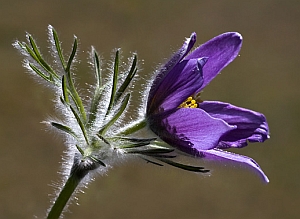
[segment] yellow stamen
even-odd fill
[[[195,99],[191,96],[187,98],[184,102],[179,105],[179,108],[197,108],[198,106],[198,105]]]

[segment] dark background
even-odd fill
[[[82,84],[91,79],[90,70],[86,62],[90,45],[94,45],[105,59],[110,59],[112,49],[121,47],[125,56],[130,55],[130,51],[138,51],[139,59],[144,60],[142,78],[149,79],[154,69],[180,47],[185,37],[189,36],[191,32],[198,32],[198,45],[221,33],[229,31],[238,31],[243,35],[244,39],[241,55],[230,65],[206,88],[202,98],[208,100],[220,100],[255,110],[264,113],[268,119],[272,138],[263,144],[253,144],[236,152],[252,157],[259,163],[270,179],[270,183],[266,185],[252,172],[241,168],[221,165],[214,165],[212,177],[203,177],[170,167],[162,168],[141,162],[129,162],[110,170],[106,176],[97,177],[85,192],[79,195],[79,207],[74,204],[70,207],[71,214],[66,212],[65,218],[75,219],[88,218],[135,218],[139,219],[158,218],[190,219],[197,218],[265,219],[272,218],[298,218],[300,214],[299,159],[300,103],[299,99],[300,39],[300,1],[288,0],[241,1],[237,0],[219,1],[212,0],[164,1],[112,1],[89,0],[83,1],[36,1],[6,1],[0,0],[0,6],[0,143],[0,218],[42,218],[49,205],[49,194],[53,194],[53,189],[50,185],[58,181],[61,158],[64,148],[63,143],[59,136],[53,136],[41,122],[54,113],[52,102],[53,94],[24,73],[18,53],[11,45],[15,39],[25,40],[25,31],[32,33],[45,54],[48,49],[46,31],[48,23],[53,25],[59,33],[65,51],[69,51],[74,33],[80,40],[80,60],[78,78]]]

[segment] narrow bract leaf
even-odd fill
[[[147,121],[144,119],[143,119],[139,121],[130,125],[129,127],[126,127],[126,129],[119,132],[118,135],[120,136],[124,135],[123,136],[129,135],[138,131],[146,127],[147,125]]]
[[[65,70],[66,70],[66,64],[62,53],[61,44],[58,37],[57,33],[54,28],[51,27],[52,33],[52,34],[54,41],[57,52],[58,55],[62,65]]]
[[[149,156],[150,156],[157,159],[158,158],[171,158],[169,159],[174,158],[178,157],[175,155],[161,154],[143,154]]]
[[[73,130],[69,127],[59,123],[53,122],[49,123],[54,127],[69,134],[75,138],[77,139],[78,138]]]
[[[145,139],[141,138],[137,138],[127,137],[119,136],[121,137],[117,137],[120,139],[132,142],[149,142],[153,141],[157,139],[156,137],[152,138],[147,138]]]
[[[69,104],[70,103],[68,95],[68,93],[67,84],[66,79],[64,74],[62,77],[62,87],[63,95],[65,103]]]
[[[29,44],[28,46],[25,42],[23,46],[23,48],[30,56],[42,66],[42,64],[39,59],[36,55],[34,51],[29,47]],[[47,70],[46,68],[45,70]]]
[[[97,80],[96,86],[100,88],[102,86],[101,83],[101,71],[100,60],[98,54],[94,48],[93,46],[92,48],[92,52],[94,65],[95,71],[96,80]]]
[[[156,159],[168,164],[175,167],[189,171],[196,172],[206,173],[210,171],[210,170],[205,169],[204,167],[200,167],[188,165],[183,164],[172,161],[168,159],[162,158],[157,157]]]
[[[32,48],[35,55],[33,58],[36,57],[36,59],[41,65],[42,66],[49,72],[54,75],[58,78],[58,76],[50,66],[45,61],[42,57],[42,56],[34,40],[31,35],[28,35],[28,38],[30,42]]]
[[[116,53],[114,64],[114,70],[113,79],[111,95],[110,100],[107,111],[106,115],[108,115],[110,112],[112,108],[115,103],[115,97],[117,86],[117,82],[119,71],[119,50],[117,50]]]
[[[116,93],[115,101],[117,102],[129,85],[135,75],[137,71],[137,66],[136,68],[137,62],[137,55],[134,55],[133,62],[130,70],[126,78]]]
[[[87,144],[89,145],[89,141],[87,135],[83,122],[82,123],[81,119],[78,114],[71,105],[70,108],[78,123],[81,129],[83,135],[85,139]]]
[[[28,54],[29,55],[42,67],[45,71],[49,73],[49,76],[54,75],[54,77],[58,78],[58,75],[54,72],[52,72],[50,67],[48,65],[46,67],[43,63],[33,50],[25,43],[24,42],[23,48]],[[49,69],[50,68],[50,71]],[[52,77],[53,79],[53,76]]]
[[[97,134],[97,138],[98,136],[99,138],[100,139],[105,143],[108,145],[110,145],[109,141],[101,135],[99,134]]]
[[[97,87],[95,90],[94,95],[91,102],[89,114],[87,125],[88,128],[92,126],[95,121],[98,109],[99,104],[101,99],[102,93],[104,89],[104,86],[99,88]]]
[[[122,102],[120,107],[117,112],[111,120],[105,125],[104,126],[98,133],[103,136],[109,127],[115,123],[118,118],[122,115],[128,103],[130,98],[130,94],[127,94],[124,98]]]
[[[170,153],[174,151],[174,149],[164,148],[156,148],[152,149],[153,148],[149,149],[148,149],[137,151],[135,152],[138,153],[152,155],[160,154],[169,153]]]
[[[39,69],[31,63],[29,63],[30,68],[34,71],[41,77],[45,80],[51,83],[53,83],[52,79],[51,81],[49,77],[50,76],[45,75],[44,73],[39,70],[41,69]]]
[[[125,149],[129,149],[133,148],[142,147],[150,144],[150,142],[138,142],[140,143],[135,143],[120,145],[119,148]],[[131,151],[126,151],[126,153],[136,153],[140,151],[141,150],[129,150]]]
[[[89,128],[94,124],[96,117],[98,109],[102,94],[103,91],[106,86],[102,86],[101,78],[101,74],[100,61],[99,56],[93,46],[92,49],[92,56],[94,64],[96,81],[96,85],[92,99],[90,107],[89,116],[87,123],[87,128]]]
[[[82,156],[84,156],[84,152],[81,147],[80,148],[77,144],[76,147]]]
[[[34,41],[31,36],[28,36],[31,41],[30,40],[32,48],[27,44],[18,42],[18,43],[23,50],[41,66],[45,71],[49,73],[49,79],[51,82],[55,81],[51,78],[55,78],[58,79],[59,77],[49,65],[45,62],[40,53]],[[42,78],[46,79],[43,77],[42,77]],[[45,75],[44,72],[43,74]],[[41,76],[40,73],[39,75]],[[33,64],[32,62],[31,64]]]
[[[77,49],[78,44],[77,39],[77,37],[74,37],[74,39],[72,51],[70,56],[68,60],[67,66],[65,70],[69,75],[70,73],[70,71],[71,65],[74,59]],[[71,77],[71,75],[68,76]]]
[[[149,163],[160,166],[163,166],[163,164],[158,163],[143,157],[141,157],[141,158]]]
[[[72,79],[72,76],[70,71],[71,65],[75,56],[77,48],[77,39],[75,36],[74,41],[72,51],[70,56],[68,62],[66,69],[66,74],[65,74],[68,84],[68,89],[73,100],[77,108],[78,110],[79,108],[80,118],[81,118],[83,123],[85,124],[86,122],[86,113],[81,99],[74,85],[74,83]]]

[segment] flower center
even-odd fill
[[[195,95],[190,96],[182,103],[177,107],[180,108],[197,108],[199,104],[203,102],[200,97],[201,93],[202,92],[200,92]]]
[[[195,99],[191,96],[187,98],[184,102],[179,105],[179,108],[197,108],[198,106],[198,105]]]

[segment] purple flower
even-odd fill
[[[218,101],[202,101],[200,98],[200,93],[220,71],[236,58],[240,50],[242,43],[242,37],[239,33],[229,32],[220,35],[210,40],[189,53],[196,41],[196,34],[194,33],[186,41],[183,45],[159,71],[154,81],[150,90],[147,103],[146,114],[147,119],[150,129],[164,141],[182,151],[195,156],[217,160],[228,160],[239,163],[244,164],[253,168],[263,177],[264,181],[269,182],[267,177],[256,162],[251,158],[222,150],[228,148],[240,148],[246,146],[248,142],[262,142],[269,138],[269,129],[264,115],[260,113]]]

